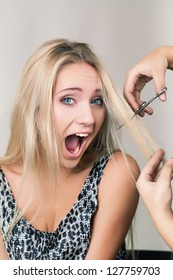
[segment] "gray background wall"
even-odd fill
[[[24,65],[29,55],[43,42],[56,37],[65,37],[71,39],[88,42],[104,62],[118,89],[122,91],[126,73],[139,59],[152,49],[161,45],[173,45],[173,18],[172,14],[173,8],[173,0],[167,0],[59,0],[0,0],[0,155],[4,154],[9,135],[9,123],[11,108],[17,85]],[[166,151],[168,156],[173,156],[173,134],[171,129],[173,117],[172,107],[173,101],[173,74],[169,71],[166,76],[166,80],[168,88],[168,102],[164,103],[157,101],[153,105],[155,113],[152,117],[145,117],[145,121],[152,132],[158,139]],[[157,233],[141,201],[140,201],[136,215],[135,224],[135,247],[141,249],[157,249],[164,250],[168,249]],[[128,152],[132,154],[140,162],[140,157],[134,149],[132,144],[128,141],[126,145]],[[154,87],[151,82],[144,91],[145,99],[154,94]]]

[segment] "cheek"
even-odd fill
[[[105,108],[100,112],[99,119],[101,125],[102,125],[105,119],[106,115],[106,109]]]
[[[58,110],[60,109],[56,106],[55,107],[54,105],[53,110],[54,124],[59,136],[60,136],[61,132],[61,130],[62,132],[65,125],[66,119],[64,115],[62,110]]]
[[[60,110],[59,108],[54,108],[54,112],[53,110],[54,116],[54,125],[58,135],[60,142],[63,139],[64,135],[69,127],[71,123],[72,117],[69,113],[64,110]]]
[[[104,121],[106,116],[106,110],[101,111],[100,113],[96,114],[96,118],[97,128],[99,130],[103,124]]]
[[[61,113],[60,115],[58,111],[55,107],[53,111],[54,119],[55,127],[58,128],[60,121],[62,117],[61,118]]]
[[[65,120],[64,115],[65,115],[64,111],[61,107],[61,105],[57,99],[55,98],[53,101],[53,112],[55,123],[56,128],[57,126],[61,125],[62,121]]]

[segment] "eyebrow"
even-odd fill
[[[82,89],[77,87],[73,87],[71,88],[67,88],[63,89],[56,93],[57,94],[61,93],[65,91],[77,91],[75,90],[80,91],[82,91]],[[98,88],[94,91],[97,93],[101,93],[102,95],[103,91],[101,88]]]
[[[65,91],[75,91],[73,90],[81,91],[81,89],[77,87],[73,87],[71,88],[67,88],[63,89],[58,92],[57,93],[57,94]]]

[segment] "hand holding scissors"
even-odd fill
[[[158,93],[155,94],[154,97],[153,97],[148,101],[146,101],[142,102],[142,103],[131,118],[130,121],[137,115],[142,111],[151,103],[162,94],[166,92],[167,88],[166,86],[163,90]],[[121,128],[123,125],[124,127],[124,123],[118,127],[117,130]]]
[[[142,103],[132,117],[131,120],[142,111],[151,103],[162,94],[166,92],[167,88],[166,86],[161,92],[155,94],[154,98],[153,96],[149,101],[146,101],[142,102]]]

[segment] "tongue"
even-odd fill
[[[74,151],[77,147],[79,144],[79,138],[75,135],[71,135],[69,136],[65,139],[65,143],[67,150],[72,151]]]

